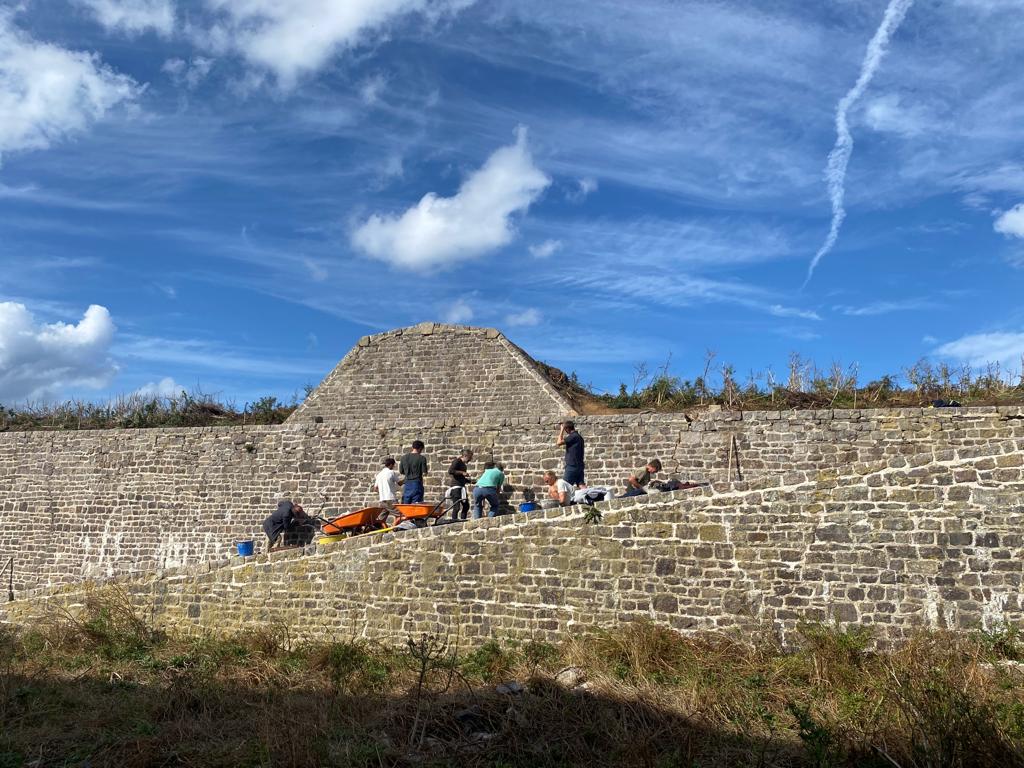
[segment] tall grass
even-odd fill
[[[92,765],[287,766],[779,766],[989,767],[1024,765],[1024,675],[1014,662],[1024,651],[1015,631],[969,637],[924,632],[889,653],[873,652],[869,633],[809,624],[792,648],[782,648],[770,632],[748,638],[711,634],[685,636],[645,622],[572,633],[560,645],[493,639],[472,644],[426,634],[398,644],[350,638],[299,644],[280,631],[186,638],[155,631],[129,603],[116,595],[96,595],[77,614],[55,613],[29,630],[0,632],[0,766]]]

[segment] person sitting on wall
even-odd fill
[[[397,516],[395,505],[397,498],[397,486],[403,484],[395,467],[396,463],[393,457],[386,457],[383,462],[383,469],[374,477],[373,486],[378,492],[379,505],[383,511],[378,520],[385,523],[389,516]]]
[[[477,481],[473,494],[474,501],[473,508],[473,519],[480,519],[483,514],[483,500],[488,501],[488,517],[495,517],[498,513],[501,501],[499,495],[499,490],[506,484],[506,478],[502,470],[492,461],[486,461],[485,469]]]
[[[455,458],[449,468],[448,473],[451,483],[448,491],[449,497],[454,503],[451,512],[451,519],[454,521],[467,519],[469,509],[469,499],[466,486],[470,481],[468,473],[468,463],[472,461],[474,455],[472,450],[467,448],[462,451],[459,457]]]
[[[557,501],[559,506],[566,506],[572,504],[572,500],[574,489],[572,485],[563,478],[558,478],[557,474],[551,470],[546,470],[543,475],[543,480],[548,487],[548,497],[553,500]]]
[[[404,478],[402,503],[422,503],[424,498],[424,478],[428,471],[428,464],[426,459],[422,454],[425,447],[421,440],[413,440],[410,451],[403,455],[399,465],[399,472]]]
[[[268,545],[267,552],[272,551],[281,535],[292,529],[297,521],[309,519],[301,505],[295,504],[289,500],[282,500],[278,502],[277,510],[265,519],[262,527],[268,538]]]
[[[659,459],[655,458],[649,461],[645,466],[633,472],[626,482],[626,490],[623,496],[627,497],[643,495],[647,493],[645,488],[650,482],[653,475],[662,469],[662,464]]]

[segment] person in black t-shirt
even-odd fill
[[[423,442],[415,439],[412,443],[411,450],[402,456],[399,467],[399,473],[404,476],[403,493],[402,502],[407,504],[424,502],[424,478],[428,471],[428,462],[422,454],[425,447]]]
[[[565,465],[564,480],[577,488],[585,486],[584,439],[576,430],[574,422],[566,420],[561,425],[556,445],[565,447]]]
[[[454,459],[449,468],[448,473],[451,484],[449,490],[450,498],[459,502],[452,507],[451,514],[452,520],[467,520],[469,509],[469,501],[466,486],[470,481],[468,474],[468,464],[473,458],[473,451],[469,449],[464,449],[459,456]]]

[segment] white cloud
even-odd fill
[[[167,59],[161,68],[162,71],[168,74],[176,86],[193,90],[207,77],[213,66],[215,59],[199,56],[187,61],[180,58]]]
[[[772,316],[812,320],[820,320],[818,313],[811,310],[804,310],[797,308],[775,304],[768,307],[767,310]]]
[[[854,145],[853,138],[849,125],[848,116],[851,109],[861,98],[877,72],[892,36],[899,27],[912,5],[914,0],[889,0],[881,23],[868,45],[857,81],[838,103],[835,118],[837,138],[833,149],[829,155],[826,170],[826,177],[832,210],[832,219],[829,232],[824,243],[815,254],[809,266],[805,284],[809,281],[821,259],[833,249],[846,216],[845,203],[845,192],[846,176]]]
[[[382,92],[387,84],[387,80],[383,75],[377,74],[362,82],[359,90],[360,97],[365,104],[370,105],[376,104],[379,100]]]
[[[77,324],[56,323],[48,324],[38,323],[24,304],[13,302],[0,302],[0,399],[9,403],[24,399],[53,398],[64,388],[71,386],[101,387],[107,385],[118,370],[109,356],[110,347],[116,328],[106,307],[91,305]]]
[[[520,312],[507,315],[505,319],[506,325],[514,327],[536,326],[542,321],[543,317],[541,312],[535,308],[529,308]]]
[[[185,388],[177,383],[170,377],[165,377],[156,382],[148,382],[135,390],[134,395],[145,398],[168,398],[180,396]]]
[[[920,107],[903,105],[900,95],[895,94],[888,94],[874,99],[867,104],[864,113],[865,119],[869,127],[878,132],[885,133],[894,133],[904,137],[913,137],[921,134],[928,130],[933,123],[924,109]]]
[[[928,300],[917,298],[894,301],[879,301],[860,306],[836,305],[834,310],[846,316],[861,317],[879,316],[901,311],[909,311],[932,308],[934,304]]]
[[[395,265],[415,269],[444,266],[479,256],[508,244],[515,237],[512,215],[525,211],[551,183],[550,178],[535,166],[527,146],[526,129],[518,128],[516,143],[496,150],[480,169],[471,174],[453,197],[442,198],[428,192],[417,204],[400,215],[373,215],[354,231],[352,238],[353,245],[370,256]]]
[[[175,9],[172,0],[74,0],[80,5],[89,9],[99,23],[108,29],[120,31],[129,35],[139,34],[150,28],[163,35],[168,35],[173,31],[175,19]]]
[[[543,242],[529,246],[529,251],[535,258],[542,259],[548,258],[561,249],[563,244],[560,240],[548,239]]]
[[[1007,211],[1003,212],[995,222],[994,227],[996,231],[1004,235],[1020,238],[1024,238],[1024,202]]]
[[[14,27],[9,14],[0,11],[0,159],[5,152],[47,148],[54,142],[83,131],[117,105],[135,99],[142,89],[134,80],[103,65],[96,54],[68,50],[55,45],[36,41]]]
[[[575,186],[566,193],[566,198],[572,202],[579,202],[594,192],[598,189],[598,183],[596,179],[588,176],[577,180]]]
[[[295,0],[206,0],[206,5],[222,14],[209,30],[195,31],[196,36],[216,50],[235,50],[256,66],[274,73],[281,87],[290,88],[302,76],[320,69],[336,54],[360,44],[367,33],[381,28],[407,14],[419,12],[431,20],[471,5],[473,0]]]
[[[943,357],[950,357],[966,361],[972,365],[979,366],[997,362],[1010,366],[1019,365],[1024,354],[1024,333],[1000,332],[991,332],[968,335],[942,345],[935,350],[936,354]]]
[[[463,324],[472,320],[474,316],[474,312],[472,308],[466,301],[460,299],[447,307],[443,316],[444,323],[459,324]]]
[[[317,282],[325,282],[329,276],[329,272],[323,265],[308,257],[303,259],[303,263],[312,279]]]

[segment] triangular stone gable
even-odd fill
[[[562,417],[576,414],[570,402],[553,386],[533,359],[494,329],[427,323],[362,338],[289,419],[289,423],[309,423],[320,419],[325,423],[377,420],[424,421],[438,419],[456,419],[461,422],[498,423],[503,419],[521,417]]]

